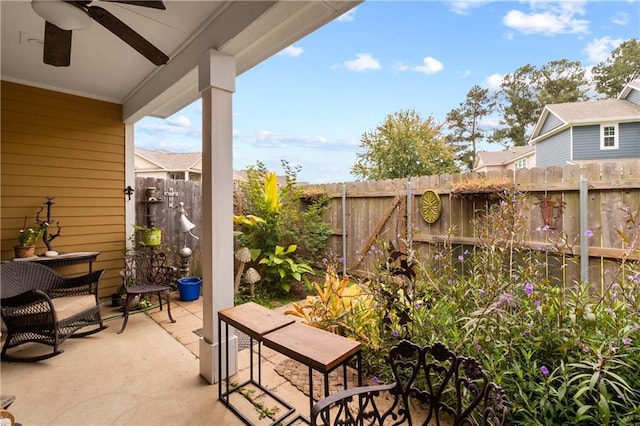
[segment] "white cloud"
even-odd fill
[[[381,68],[381,64],[368,53],[356,53],[356,59],[344,62],[345,67],[350,70],[359,72],[363,72],[369,70],[377,70]]]
[[[480,7],[490,2],[481,0],[480,0],[472,0],[468,1],[453,1],[447,3],[451,11],[456,14],[461,15],[468,15],[472,9]]]
[[[499,74],[492,74],[485,79],[484,86],[492,93],[494,93],[501,89],[500,88],[503,78],[503,76]]]
[[[297,135],[280,133],[267,130],[243,131],[234,130],[233,135],[234,139],[234,143],[240,143],[258,148],[277,148],[281,149],[306,148],[313,148],[325,150],[342,150],[349,149],[353,145],[344,140],[330,139],[322,136]]]
[[[304,51],[304,49],[300,47],[292,45],[291,45],[286,48],[282,50],[277,54],[286,56],[297,57],[301,55]]]
[[[172,126],[180,127],[185,128],[191,128],[192,124],[190,120],[186,116],[182,115],[173,117],[167,119],[167,123]]]
[[[596,64],[601,62],[610,56],[611,51],[620,45],[624,40],[620,39],[613,39],[608,36],[599,39],[595,39],[587,45],[587,47],[583,50],[587,57],[588,63]]]
[[[519,10],[510,10],[503,18],[503,22],[505,26],[525,34],[541,34],[550,35],[570,33],[573,34],[583,34],[588,32],[589,21],[584,19],[579,19],[578,16],[585,14],[584,1],[565,1],[563,2],[530,2],[534,10],[528,13],[523,12]]]
[[[444,66],[441,62],[436,59],[432,57],[425,57],[423,60],[423,65],[415,66],[410,69],[413,71],[418,72],[426,74],[435,74],[443,70]]]
[[[400,61],[395,61],[392,68],[393,68],[394,71],[399,72],[403,72],[408,71],[410,67],[406,64]]]
[[[621,26],[625,26],[629,24],[629,15],[625,13],[621,12],[618,12],[615,16],[611,18],[611,22],[617,25]]]
[[[357,9],[357,7],[350,10],[336,19],[339,22],[350,22],[354,21],[355,17],[355,13]]]

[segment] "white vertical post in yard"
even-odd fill
[[[343,184],[342,187],[342,247],[343,269],[343,275],[347,275],[347,239],[346,216],[347,218],[346,209],[346,184]]]
[[[589,278],[588,267],[589,269],[589,240],[587,235],[588,217],[588,181],[581,172],[579,189],[580,207],[580,274],[580,278],[583,283],[588,282]]]
[[[224,354],[228,346],[230,356],[228,370],[223,367],[223,372],[228,371],[229,375],[235,374],[237,365],[237,339],[233,336],[218,336],[218,311],[234,306],[233,214],[232,97],[235,90],[236,68],[235,58],[211,49],[203,54],[199,67],[199,89],[202,99],[202,161],[203,165],[202,186],[202,243],[203,307],[203,335],[200,341],[199,351],[200,359],[200,375],[211,384],[218,382],[218,366],[221,361],[218,356],[218,340],[222,345]]]

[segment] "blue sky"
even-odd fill
[[[640,37],[640,1],[411,1],[368,1],[238,77],[234,97],[234,169],[241,170],[259,160],[281,175],[280,160],[302,166],[298,181],[314,183],[346,182],[356,180],[349,172],[356,159],[362,133],[374,131],[388,115],[404,109],[414,109],[424,118],[431,116],[439,122],[444,121],[446,114],[464,101],[469,90],[475,85],[495,90],[504,76],[527,64],[540,67],[554,60],[565,59],[581,62],[587,69],[607,58],[612,50],[623,41]],[[201,105],[198,101],[165,120],[146,118],[135,124],[135,145],[150,149],[158,148],[176,152],[201,152]],[[484,123],[487,129],[495,124],[496,116]],[[488,150],[500,150],[501,146],[493,145]]]

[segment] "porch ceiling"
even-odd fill
[[[6,1],[0,1],[1,28],[1,79],[38,87],[123,104],[123,122],[134,122],[147,115],[165,118],[199,98],[196,67],[203,52],[213,49],[235,57],[238,76],[279,51],[351,9],[362,1],[319,0],[303,1],[274,0],[240,1],[202,1],[164,0],[166,11],[106,1],[94,0],[92,4],[108,10],[169,56],[169,63],[157,67],[95,21],[89,29],[73,31],[70,67],[56,67],[44,64],[42,60],[43,51],[41,42],[44,36],[44,21],[33,11],[30,0]]]

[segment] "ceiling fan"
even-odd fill
[[[72,31],[89,28],[93,19],[121,39],[157,66],[167,63],[169,57],[130,27],[107,10],[98,6],[91,6],[92,0],[61,0],[57,1],[45,0],[32,0],[31,5],[35,12],[45,20],[44,52],[43,59],[44,63],[51,65],[64,67],[70,65]],[[107,1],[164,10],[166,9],[162,1],[152,1],[102,0]]]

